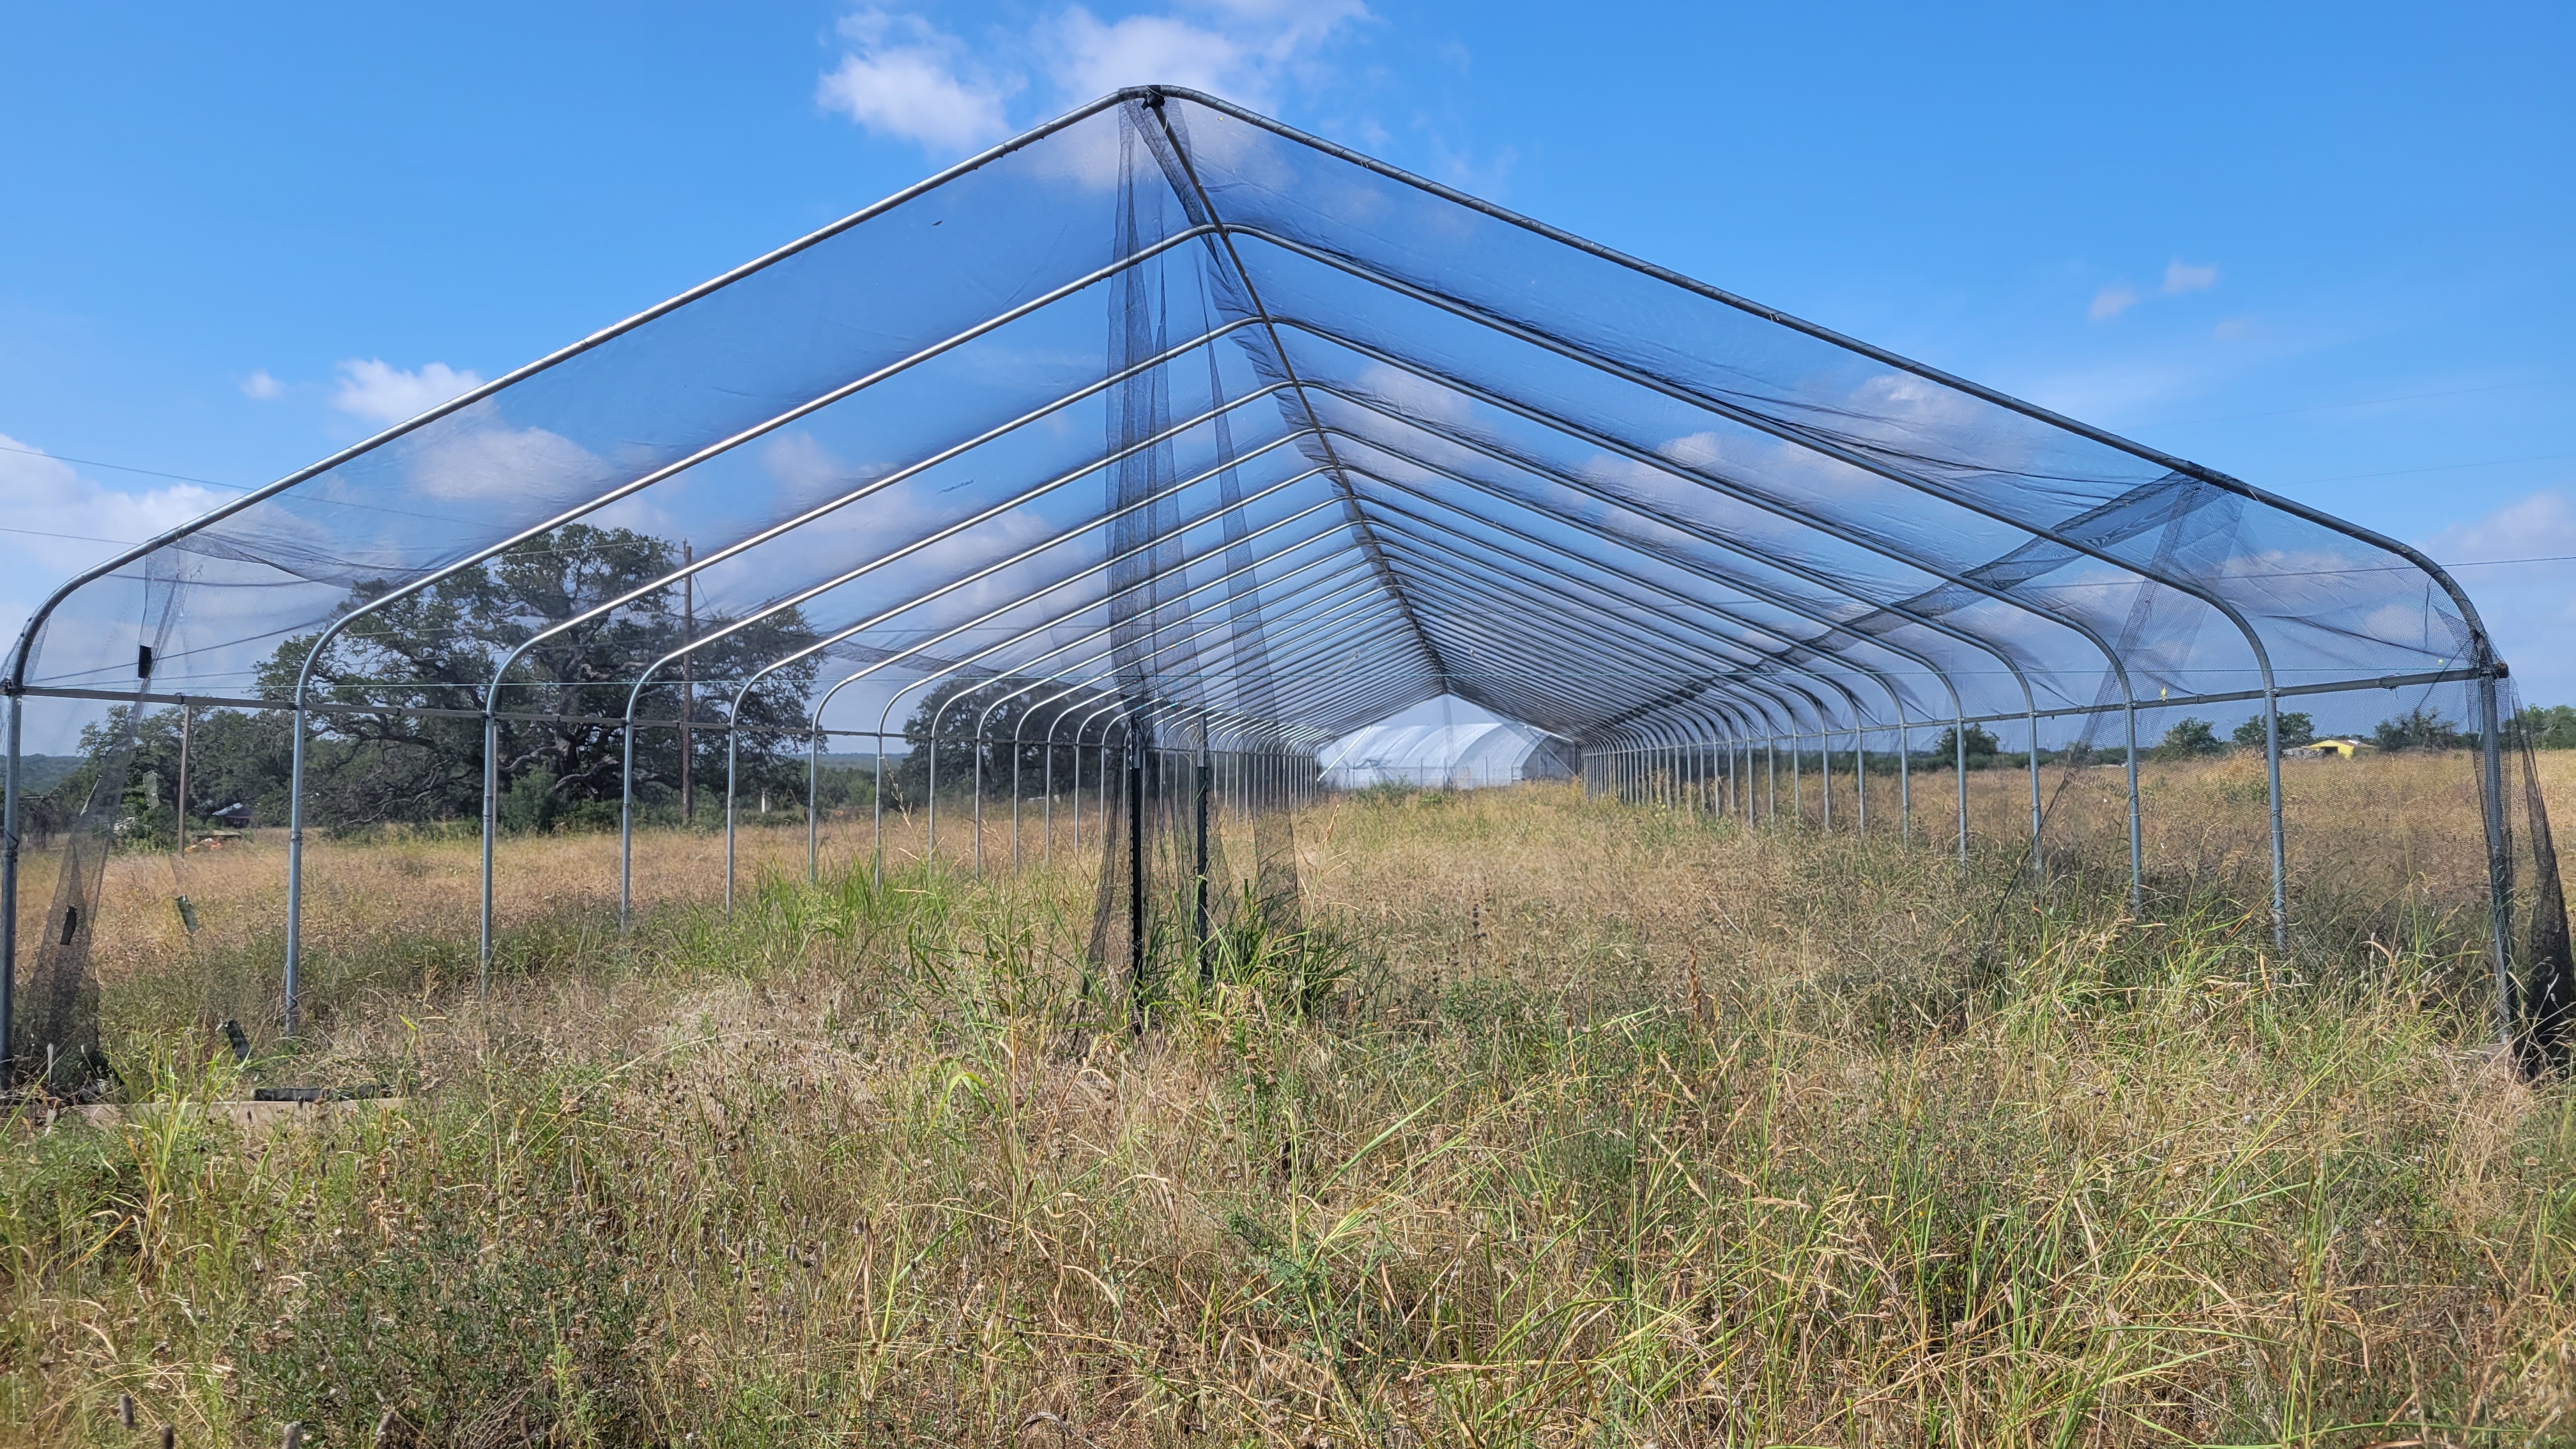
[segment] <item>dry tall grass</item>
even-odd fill
[[[20,1130],[0,1171],[7,1327],[0,1343],[0,1416],[23,1442],[128,1442],[111,1411],[121,1392],[191,1443],[272,1442],[283,1419],[321,1427],[323,1443],[1426,1444],[2523,1444],[2564,1440],[2576,1402],[2576,1097],[2517,1085],[2494,1061],[2475,960],[2447,930],[2277,960],[2233,875],[2164,876],[2155,921],[2129,920],[2119,880],[2006,890],[2007,863],[1976,871],[1873,837],[1765,831],[1530,790],[1338,801],[1300,822],[1313,936],[1235,938],[1213,983],[1164,981],[1140,1035],[1119,984],[1090,980],[1075,948],[1090,906],[1083,863],[981,881],[905,864],[882,892],[851,870],[804,888],[802,827],[761,836],[768,877],[728,920],[705,907],[708,841],[660,838],[644,853],[662,906],[629,941],[606,929],[614,843],[567,837],[509,846],[506,971],[487,1007],[458,983],[474,883],[465,841],[317,849],[317,956],[336,960],[327,1027],[265,1077],[409,1083],[408,1105],[337,1128],[242,1145],[174,1113],[116,1132]],[[214,891],[216,869],[267,881],[257,853],[187,866],[225,911],[187,953],[136,934],[109,990],[120,1052],[164,1099],[236,1089],[192,1023],[209,958],[260,958],[259,890]],[[2429,864],[2386,850],[2367,857],[2371,886],[2428,878]],[[2177,770],[2170,794],[2230,788]]]

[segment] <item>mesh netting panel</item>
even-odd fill
[[[2511,890],[2520,988],[2540,1017],[2562,1011],[2540,796],[2518,747],[2503,801],[2465,747],[2497,667],[2465,594],[2421,557],[2370,532],[1562,234],[1200,96],[1135,91],[1106,99],[305,471],[74,589],[39,617],[12,662],[13,684],[89,708],[187,701],[220,730],[291,706],[307,680],[307,772],[251,790],[264,827],[289,804],[319,831],[491,817],[504,834],[579,819],[682,824],[681,796],[721,790],[726,822],[837,808],[881,855],[930,822],[896,769],[870,811],[825,800],[821,739],[895,750],[925,702],[974,691],[976,720],[924,725],[929,749],[961,748],[980,828],[997,768],[1082,769],[1112,796],[1094,954],[1135,974],[1169,941],[1223,933],[1240,898],[1274,924],[1297,919],[1291,802],[1312,780],[1314,747],[1421,702],[1454,695],[1562,741],[1593,786],[1732,813],[1951,839],[1961,810],[1979,847],[2026,857],[2036,825],[2051,869],[2127,874],[2133,743],[2145,891],[2269,905],[2273,881],[2269,771],[2234,735],[2265,694],[2325,732],[2388,739],[2380,760],[2283,760],[2284,904],[2320,940],[2455,939],[2496,883]],[[1101,715],[1065,745],[950,738],[1057,714]],[[95,913],[100,850],[76,847],[59,909]],[[22,950],[29,1019],[78,976]],[[145,695],[131,686],[138,620],[167,631]],[[621,857],[620,905],[687,894],[667,873],[637,884]],[[1935,740],[1993,739],[1963,788]],[[2486,806],[2508,814],[2513,851],[2487,853]],[[184,611],[154,592],[185,575]]]
[[[2513,689],[2502,694],[2507,747],[2502,764],[2506,777],[2502,800],[2507,823],[2510,884],[2505,932],[2511,961],[2506,1006],[2517,1053],[2527,1073],[2565,1075],[2576,1062],[2576,952],[2572,950],[2565,889],[2550,829],[2535,735]]]

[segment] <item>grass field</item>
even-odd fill
[[[1871,837],[1767,829],[1583,801],[1567,788],[1339,799],[1299,820],[1310,932],[1233,939],[1213,983],[1164,982],[1140,1035],[1124,992],[1083,969],[1092,877],[1073,850],[1016,877],[924,867],[906,835],[886,889],[868,886],[864,832],[834,827],[821,889],[803,885],[803,827],[747,831],[736,913],[707,905],[717,843],[688,835],[649,840],[637,882],[653,909],[630,938],[613,931],[614,840],[566,835],[504,845],[503,969],[487,1004],[472,993],[473,843],[430,837],[314,849],[315,1030],[253,1065],[261,1080],[401,1083],[405,1105],[248,1142],[169,1111],[114,1130],[20,1125],[0,1162],[0,1425],[19,1442],[125,1444],[118,1394],[189,1444],[269,1444],[294,1419],[324,1444],[2026,1444],[2549,1444],[2576,1436],[2576,1094],[2521,1086],[2495,1060],[2475,922],[2460,910],[2456,764],[2399,761],[2377,774],[2292,773],[2302,948],[2271,951],[2241,762],[2150,773],[2154,910],[2138,921],[2100,855],[2091,774],[2060,795],[2066,873],[2046,891],[2012,887],[2017,780],[1975,778],[1976,868],[1894,844],[1875,794]],[[202,1100],[242,1085],[205,1028],[273,991],[277,856],[259,843],[214,858],[117,860],[102,953],[111,1049],[155,1099]],[[167,903],[182,888],[204,907],[192,942]],[[1917,823],[1950,807],[1944,780],[1924,779]]]

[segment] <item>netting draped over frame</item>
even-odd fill
[[[1062,741],[1011,746],[1014,764],[1075,750],[1131,839],[1103,843],[1102,925],[1179,890],[1192,931],[1216,931],[1240,893],[1293,920],[1296,868],[1282,803],[1313,783],[1315,744],[1447,693],[1597,752],[1689,738],[1748,786],[1755,758],[1910,749],[1986,726],[2050,749],[2147,745],[2194,712],[2306,711],[2321,730],[2362,730],[2398,700],[2472,727],[2499,670],[2463,594],[2422,558],[2367,531],[1612,253],[1203,97],[1142,89],[1106,99],[274,486],[79,584],[38,618],[10,673],[17,700],[61,702],[55,732],[116,700],[275,710],[312,671],[320,735],[353,740],[363,711],[471,740],[486,708],[501,746],[488,789],[570,780],[630,809],[690,768],[748,778],[812,738],[883,735],[944,688],[1085,701],[1080,720],[978,694],[980,715],[1062,727]],[[2517,806],[2507,862],[2471,849],[2465,869],[2531,882],[2547,838]],[[2518,887],[2509,936],[2544,954],[2550,903]],[[679,743],[683,687],[708,758]],[[155,670],[136,696],[135,649],[158,638]],[[480,763],[417,794],[478,789]]]

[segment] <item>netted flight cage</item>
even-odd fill
[[[1061,813],[1100,872],[1091,953],[1129,978],[1190,955],[1247,913],[1294,924],[1293,826],[1327,740],[1445,694],[1578,744],[1586,789],[1625,802],[2025,853],[2032,870],[2122,869],[2142,902],[2164,873],[2236,872],[2286,950],[2301,901],[2344,880],[2344,851],[2403,852],[2405,893],[2476,920],[2503,1037],[2547,1062],[2569,995],[2566,921],[2544,813],[2502,664],[2466,593],[2422,553],[2364,528],[1553,229],[1202,94],[1145,87],[1107,97],[172,531],[71,580],[35,613],[10,662],[0,1027],[22,1069],[95,1051],[101,874],[129,806],[134,740],[161,711],[260,730],[286,764],[281,1027],[295,1025],[309,828],[480,808],[484,959],[493,948],[492,880],[520,806],[581,798],[615,812],[625,913],[639,824],[722,793],[729,902],[737,811],[803,792],[810,871],[829,764],[860,756],[879,871],[892,812],[975,840],[1007,801],[1014,864],[1032,811],[1054,853]],[[2333,803],[2299,813],[2318,765],[2284,757],[2283,716],[2356,733],[2390,717],[2419,727],[2455,812]],[[2232,711],[2253,760],[2220,821],[2158,817],[2157,749]],[[46,873],[20,903],[29,720],[54,740],[83,723],[95,781],[29,851]]]

